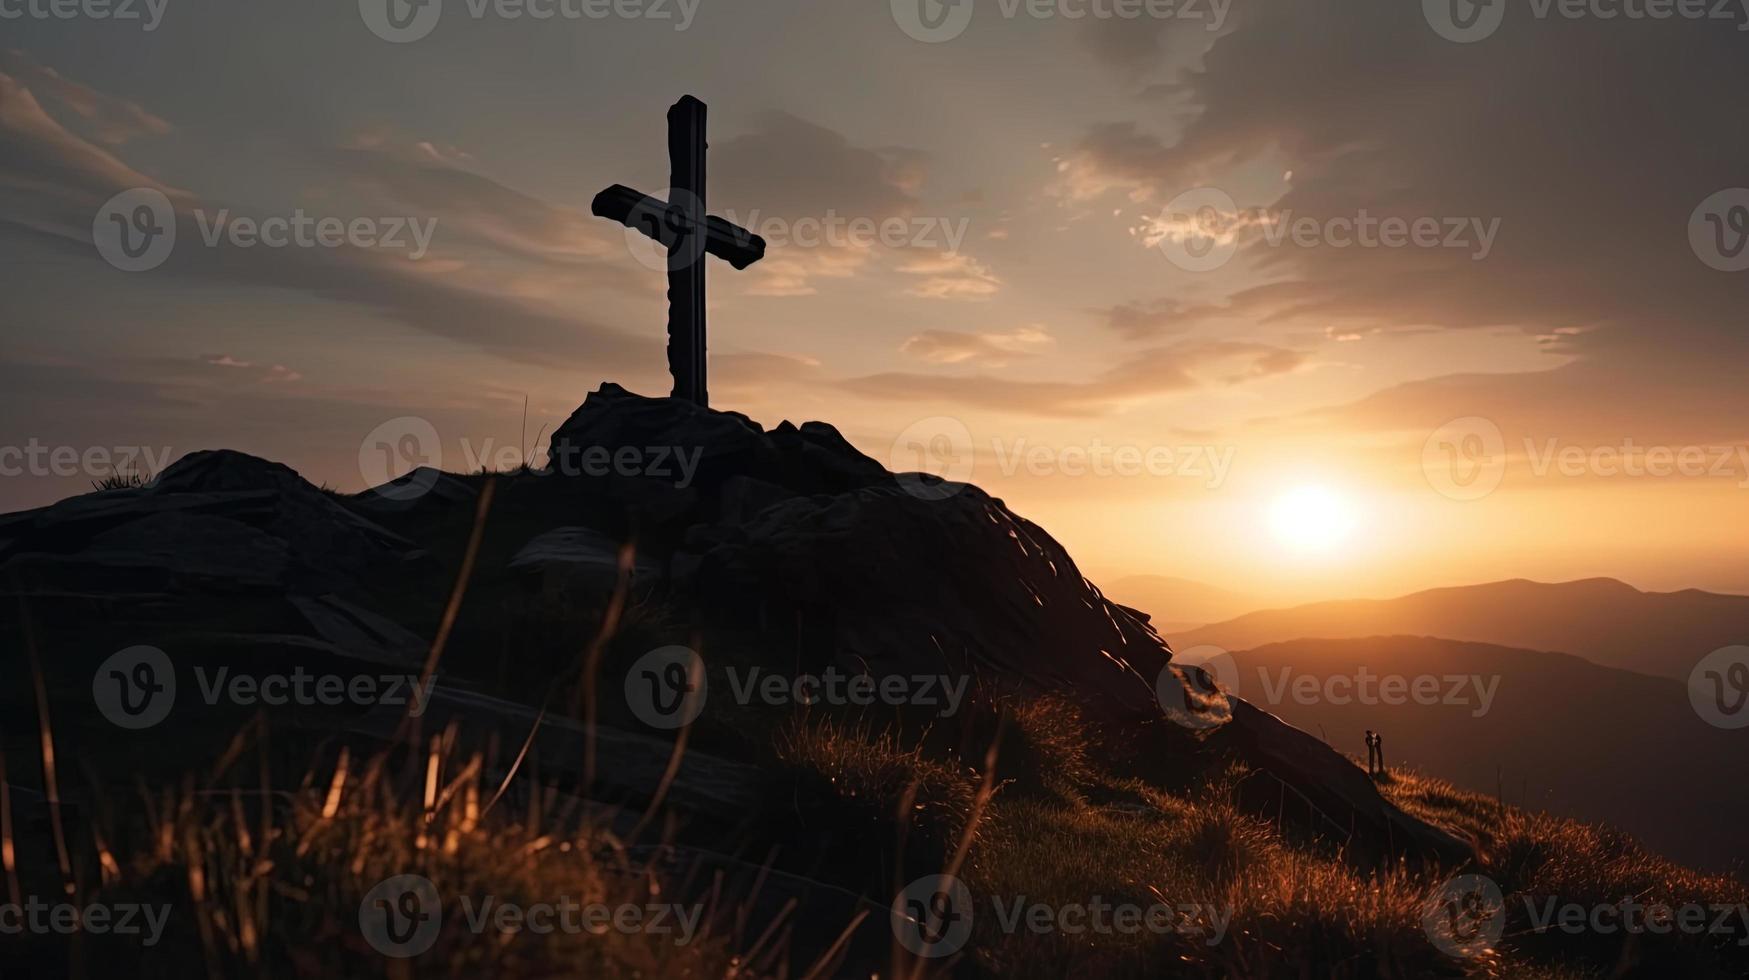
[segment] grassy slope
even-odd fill
[[[879,857],[888,881],[855,885],[866,897],[861,925],[877,929],[895,888],[916,873],[955,872],[978,901],[972,942],[958,958],[921,965],[896,954],[882,975],[1367,977],[1496,976],[1566,978],[1620,976],[1622,963],[1653,962],[1664,975],[1744,975],[1749,963],[1730,937],[1539,936],[1512,918],[1500,947],[1460,960],[1434,949],[1421,925],[1426,898],[1453,872],[1476,871],[1498,880],[1510,900],[1551,895],[1570,901],[1749,902],[1742,884],[1681,869],[1609,829],[1518,811],[1436,781],[1401,773],[1383,787],[1399,806],[1476,841],[1481,865],[1471,869],[1357,869],[1327,842],[1301,840],[1237,807],[1233,787],[1246,773],[1195,753],[1194,736],[1174,729],[1144,733],[1104,730],[1061,703],[978,705],[955,724],[815,708],[740,710],[714,702],[692,732],[691,746],[829,786],[829,804],[802,817]],[[448,902],[441,946],[415,961],[388,960],[361,941],[356,910],[366,891],[383,876],[417,870],[446,893],[642,902],[659,886],[670,896],[700,894],[664,879],[635,844],[670,838],[660,818],[633,841],[612,815],[516,790],[500,800],[471,758],[446,749],[340,762],[329,749],[303,758],[310,776],[263,808],[249,738],[233,754],[183,783],[160,782],[125,809],[146,819],[95,819],[99,840],[74,827],[77,895],[173,902],[179,914],[165,944],[142,961],[138,948],[93,936],[37,939],[20,959],[55,964],[52,973],[130,972],[141,976],[725,976],[736,970],[801,977],[811,963],[790,961],[784,912],[733,927],[738,909],[711,906],[724,925],[688,947],[636,935],[477,938],[458,927],[462,911]],[[582,610],[473,592],[468,601],[485,619],[459,626],[451,666],[489,687],[526,690],[539,677],[563,706],[578,683],[577,655],[598,623]],[[1232,915],[1221,943],[1187,933],[1127,935],[1011,934],[998,928],[990,900],[1088,904],[1097,896],[1109,902],[1192,904]],[[607,638],[603,690],[615,689],[614,661],[662,642],[686,642],[683,613],[652,603],[634,605],[635,634]],[[713,646],[712,669],[770,653],[757,636]],[[807,937],[820,948],[859,922],[849,913]],[[722,850],[768,843],[719,841]]]
[[[1515,915],[1498,950],[1455,960],[1432,947],[1421,925],[1425,899],[1449,872],[1480,871],[1499,881],[1511,907],[1520,895],[1607,904],[1627,896],[1671,903],[1749,901],[1743,885],[1676,867],[1609,829],[1518,811],[1436,781],[1402,773],[1382,785],[1398,806],[1477,841],[1482,866],[1416,874],[1404,868],[1359,871],[1326,845],[1294,839],[1236,807],[1231,787],[1242,771],[1207,767],[1169,780],[1059,704],[1033,703],[991,711],[1000,743],[982,755],[942,747],[940,733],[893,721],[813,710],[769,717],[743,733],[763,744],[762,764],[824,777],[837,795],[836,810],[814,818],[846,831],[899,832],[895,879],[929,868],[957,872],[978,903],[973,943],[958,958],[925,965],[898,960],[888,975],[1115,976],[1608,976],[1623,956],[1647,958],[1671,975],[1697,975],[1703,962],[1741,973],[1744,951],[1716,937],[1664,940],[1535,934]],[[417,869],[447,894],[493,894],[532,903],[562,895],[646,902],[657,880],[598,814],[496,795],[473,761],[437,749],[432,757],[338,761],[314,772],[267,814],[249,801],[254,775],[216,773],[176,790],[151,791],[151,820],[104,835],[113,852],[84,883],[84,893],[174,902],[180,926],[141,968],[141,975],[277,973],[281,975],[722,976],[756,946],[769,973],[784,956],[750,932],[717,931],[689,947],[618,934],[489,942],[447,925],[441,948],[410,964],[379,957],[359,939],[355,912],[365,891],[381,877]],[[1218,945],[1194,933],[1124,935],[1010,934],[999,928],[989,902],[1088,903],[1097,896],[1109,902],[1195,904],[1232,916]],[[135,952],[91,936],[75,941],[80,961],[112,963]],[[891,893],[868,888],[875,924]]]
[[[1028,731],[1025,710],[1015,724],[1017,747],[1047,772],[1042,780],[1021,778],[989,792],[959,874],[977,899],[977,930],[959,972],[1017,977],[1114,976],[1480,976],[1606,977],[1642,959],[1670,975],[1702,975],[1715,965],[1736,976],[1749,964],[1734,935],[1666,941],[1651,937],[1535,935],[1521,912],[1525,899],[1609,904],[1630,896],[1641,902],[1745,902],[1749,889],[1727,878],[1704,876],[1649,854],[1629,838],[1606,828],[1498,807],[1493,800],[1404,772],[1384,781],[1382,789],[1400,807],[1479,843],[1480,867],[1415,874],[1404,868],[1358,871],[1327,848],[1292,839],[1235,807],[1230,790],[1240,771],[1204,773],[1193,785],[1169,793],[1087,761],[1107,754],[1076,737],[1060,709],[1052,709],[1047,732]],[[1008,935],[994,925],[988,900],[1018,897],[1058,905],[1091,900],[1215,906],[1232,915],[1224,940],[1212,946],[1200,935],[1128,936]],[[787,755],[827,772],[851,795],[900,792],[899,770],[911,765],[934,799],[958,799],[955,827],[962,828],[980,801],[978,772],[963,770],[956,790],[945,789],[954,771],[883,738],[828,725],[791,738]],[[1432,946],[1421,924],[1427,899],[1452,873],[1482,873],[1498,881],[1508,900],[1507,938],[1498,948],[1467,959],[1449,957]]]

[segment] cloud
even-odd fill
[[[918,249],[907,252],[895,269],[900,273],[921,278],[905,290],[911,295],[935,299],[985,299],[999,291],[1001,282],[988,267],[964,253]]]
[[[1120,304],[1093,312],[1105,322],[1106,326],[1126,339],[1135,340],[1156,338],[1161,335],[1180,331],[1185,328],[1184,317],[1179,307],[1167,301],[1157,301],[1146,304]]]
[[[872,249],[851,247],[778,247],[769,251],[765,258],[736,276],[736,280],[746,279],[746,295],[772,297],[814,296],[818,291],[814,280],[818,278],[835,279],[849,279],[874,259]]]
[[[710,367],[711,373],[710,380],[713,391],[735,391],[759,395],[774,385],[817,379],[822,363],[811,355],[750,352],[712,355]]]
[[[1232,385],[1291,372],[1308,363],[1303,353],[1254,342],[1227,341],[1179,344],[1141,351],[1087,381],[1070,382],[1010,379],[986,374],[950,375],[893,372],[850,378],[840,383],[844,389],[867,397],[893,401],[929,401],[1056,417],[1095,417],[1164,395],[1188,391],[1211,385]]]
[[[1628,438],[1644,446],[1723,445],[1749,443],[1749,395],[1738,379],[1744,348],[1738,344],[1735,354],[1711,365],[1691,364],[1677,358],[1631,360],[1614,356],[1587,357],[1550,370],[1507,374],[1463,373],[1398,384],[1345,403],[1254,424],[1259,431],[1299,432],[1337,430],[1399,437],[1415,461],[1426,439],[1437,429],[1456,419],[1483,418],[1500,429],[1509,448],[1517,449],[1525,438],[1538,443],[1553,438],[1568,446],[1619,445]]]
[[[132,101],[111,96],[69,79],[52,69],[37,62],[22,51],[12,49],[0,54],[0,65],[26,85],[44,94],[75,115],[99,142],[118,146],[136,138],[167,135],[173,131],[171,124]]]
[[[1095,123],[1067,156],[1057,161],[1058,174],[1055,192],[1073,202],[1089,201],[1114,191],[1124,192],[1135,200],[1150,200],[1156,197],[1158,186],[1172,164],[1169,151],[1159,138],[1142,130],[1136,122]],[[1175,190],[1160,200],[1175,196]]]
[[[1143,17],[1139,19],[1123,19],[1112,17],[1095,17],[1087,20],[1081,30],[1081,38],[1101,62],[1128,71],[1136,71],[1152,65],[1162,53],[1162,35],[1166,28],[1166,19],[1156,17]]]
[[[91,218],[100,203],[121,189],[150,186],[183,200],[189,196],[132,168],[110,151],[97,147],[53,120],[29,88],[11,75],[0,74],[0,191],[7,191],[8,208],[0,212],[0,224],[9,221],[33,228],[66,231],[81,229],[88,236]]]
[[[1471,46],[1449,43],[1429,29],[1419,5],[1262,0],[1248,8],[1244,26],[1216,42],[1198,70],[1180,75],[1179,88],[1201,111],[1170,141],[1131,121],[1094,125],[1063,163],[1059,190],[1074,200],[1117,192],[1157,208],[1179,193],[1211,181],[1225,181],[1241,208],[1263,206],[1317,219],[1358,214],[1500,219],[1498,248],[1481,263],[1463,249],[1295,248],[1250,241],[1239,254],[1296,297],[1295,312],[1457,326],[1510,324],[1541,332],[1567,326],[1685,321],[1703,331],[1721,328],[1741,296],[1730,280],[1699,264],[1687,245],[1686,226],[1693,208],[1715,191],[1742,183],[1740,161],[1749,157],[1749,129],[1727,124],[1716,104],[1682,93],[1740,91],[1749,81],[1749,65],[1733,25],[1710,21],[1602,23],[1594,19],[1508,17],[1497,36]],[[1243,167],[1295,174],[1287,185],[1248,190]]]
[[[203,354],[200,359],[209,366],[235,370],[248,370],[258,366],[253,362],[240,359],[227,354]],[[257,379],[262,383],[288,383],[303,380],[302,373],[280,364],[273,364]]]
[[[824,217],[830,212],[849,217],[880,219],[914,214],[922,204],[917,194],[927,178],[926,157],[918,150],[900,147],[877,148],[854,145],[845,135],[784,112],[771,112],[760,117],[753,131],[712,144],[711,151],[712,209],[745,221],[753,214],[785,218]]]
[[[901,352],[931,364],[956,364],[977,361],[993,366],[1001,366],[1016,357],[1030,356],[1042,350],[1055,346],[1055,341],[1042,327],[1027,325],[1008,332],[971,333],[940,330],[927,330],[907,338],[900,346]]]
[[[92,220],[101,204],[116,192],[135,187],[159,187],[172,198],[178,243],[165,263],[150,274],[153,282],[176,277],[209,285],[289,290],[374,311],[395,322],[523,363],[546,366],[559,360],[587,358],[603,372],[634,364],[660,363],[660,342],[606,328],[557,305],[507,292],[505,274],[494,268],[473,269],[465,260],[435,258],[413,263],[402,255],[364,248],[275,248],[205,247],[195,197],[132,168],[117,156],[68,131],[48,116],[30,90],[9,75],[0,77],[0,232],[30,246],[84,259],[102,276],[125,276],[103,266],[90,240]],[[480,237],[525,258],[546,244],[554,255],[576,240],[573,224],[559,212],[477,176],[444,168],[404,168],[382,153],[367,161],[365,151],[351,151],[352,174],[396,175],[402,200],[433,202],[448,192],[444,206],[463,228],[486,229]],[[632,270],[596,262],[604,277],[626,277]],[[220,205],[200,204],[208,222]],[[493,219],[489,211],[500,204],[509,214]],[[286,370],[275,380],[292,380]]]
[[[1735,387],[1716,368],[1749,355],[1741,324],[1743,279],[1704,266],[1688,242],[1690,215],[1714,192],[1743,185],[1749,135],[1716,100],[1694,95],[1749,90],[1749,67],[1737,22],[1715,20],[1603,21],[1593,17],[1539,19],[1513,6],[1495,36],[1473,44],[1453,44],[1433,32],[1416,3],[1261,0],[1246,7],[1244,25],[1220,37],[1198,63],[1158,91],[1194,113],[1094,123],[1058,164],[1057,196],[1082,207],[1110,198],[1146,219],[1183,191],[1213,185],[1235,198],[1238,254],[1212,281],[1226,284],[1221,314],[1357,338],[1384,328],[1512,328],[1542,339],[1547,352],[1582,362],[1549,371],[1466,377],[1452,389],[1428,380],[1369,397],[1327,418],[1348,424],[1388,426],[1458,408],[1440,402],[1455,393],[1466,411],[1540,414],[1543,428],[1618,417],[1623,391],[1635,391],[1641,429],[1683,423],[1714,432],[1722,426],[1688,404],[1723,410],[1739,401],[1698,390],[1709,383]],[[1499,223],[1491,253],[1477,261],[1474,247],[1339,247],[1266,241],[1257,218],[1352,219],[1362,215]],[[1141,335],[1170,321],[1165,313],[1111,324]]]
[[[1309,364],[1309,358],[1304,352],[1282,349],[1256,352],[1256,356],[1243,365],[1241,369],[1227,376],[1226,381],[1230,384],[1236,384],[1251,380],[1271,377],[1277,375],[1291,373]]]
[[[353,147],[334,151],[330,158],[342,174],[375,199],[401,208],[407,213],[438,218],[448,236],[464,234],[518,258],[568,266],[594,265],[600,274],[610,278],[630,271],[603,260],[624,258],[628,254],[624,233],[591,214],[545,202],[462,167],[466,154],[431,152],[429,143],[396,143],[378,135],[359,139]]]
[[[759,117],[752,131],[711,145],[711,210],[766,236],[772,242],[767,257],[754,267],[747,294],[772,298],[816,295],[820,279],[844,280],[878,272],[894,273],[910,280],[903,288],[908,295],[932,299],[981,299],[996,293],[1001,281],[987,266],[955,249],[967,219],[943,214],[922,216],[928,171],[926,154],[909,147],[862,147],[841,133],[785,112],[769,112]],[[948,234],[948,246],[892,242],[888,232],[864,233],[899,219],[910,222],[908,234]],[[958,209],[976,203],[975,196],[961,194],[953,198]],[[809,245],[804,240],[823,236],[821,243]]]
[[[349,144],[350,148],[381,152],[415,164],[463,168],[474,165],[477,161],[474,155],[452,144],[407,137],[391,127],[376,127],[364,130],[355,135]]]

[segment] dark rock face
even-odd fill
[[[983,693],[1066,693],[1115,718],[1157,713],[1152,682],[1170,654],[1142,616],[1106,600],[1050,536],[977,488],[911,475],[902,481],[823,423],[781,424],[767,432],[743,416],[667,399],[645,398],[605,384],[556,432],[549,461],[556,473],[573,476],[586,453],[628,447],[673,447],[701,453],[695,482],[681,491],[696,495],[679,519],[688,522],[682,566],[697,568],[694,591],[704,602],[802,615],[817,656],[872,674],[942,674],[971,677]],[[631,501],[665,482],[615,474]]]
[[[478,496],[478,490],[457,477],[426,466],[422,466],[384,485],[368,489],[352,499],[353,507],[371,517],[395,516],[430,508],[441,508],[475,504]]]
[[[701,603],[759,614],[760,620],[802,619],[810,653],[820,660],[875,675],[930,673],[970,677],[983,697],[1017,693],[1068,696],[1095,718],[1117,723],[1159,724],[1165,716],[1156,686],[1172,654],[1141,613],[1107,600],[1051,536],[975,486],[948,484],[917,474],[893,475],[825,424],[781,425],[766,432],[743,416],[632,394],[609,384],[591,396],[555,436],[554,465],[591,447],[691,446],[703,451],[697,480],[669,517],[688,525],[675,565],[690,569],[692,593]],[[1467,855],[1467,845],[1388,804],[1358,767],[1320,741],[1239,699],[1217,695],[1191,707],[1201,715],[1188,723],[1213,751],[1229,753],[1256,770],[1242,791],[1254,809],[1328,839],[1342,841],[1368,860],[1403,855],[1455,864]],[[657,481],[616,474],[621,500],[635,502],[662,491]]]
[[[543,533],[534,538],[511,559],[508,568],[512,573],[522,576],[533,586],[546,593],[558,595],[601,594],[610,593],[619,581],[623,546],[609,537],[587,528],[567,526]],[[630,566],[632,588],[637,589],[660,577],[662,570],[647,560],[634,560]]]
[[[741,625],[797,624],[803,655],[854,673],[966,677],[975,697],[1048,694],[1073,700],[1089,720],[1138,732],[1157,751],[1170,718],[1198,731],[1199,746],[1228,752],[1262,773],[1246,790],[1254,807],[1306,828],[1394,855],[1460,856],[1464,846],[1387,804],[1357,767],[1323,743],[1238,699],[1208,698],[1194,726],[1163,709],[1156,682],[1173,673],[1170,651],[1142,614],[1107,600],[1052,537],[981,490],[917,474],[892,474],[821,422],[762,429],[745,417],[603,385],[554,434],[548,473],[502,477],[491,525],[504,550],[482,557],[474,589],[532,576],[562,604],[598,599],[618,578],[622,528],[637,532],[636,583],[663,586],[678,605]],[[96,661],[121,646],[146,643],[217,663],[268,654],[302,665],[313,654],[363,670],[420,665],[429,644],[415,633],[413,607],[394,603],[416,593],[441,603],[454,571],[415,580],[410,570],[433,562],[420,545],[376,523],[386,522],[435,550],[466,536],[479,482],[431,473],[431,495],[408,505],[338,498],[314,488],[286,466],[229,451],[189,455],[145,488],[94,493],[0,520],[0,587],[56,631],[65,688],[88,687]],[[511,731],[521,722],[446,680],[440,714],[502,717]],[[709,765],[687,770],[683,796],[713,779]],[[706,809],[742,790],[729,786],[695,794]],[[631,755],[633,743],[609,732],[600,737]],[[666,762],[643,745],[657,772]]]
[[[233,451],[197,452],[175,463],[146,487],[90,493],[41,509],[0,517],[0,629],[13,638],[25,632],[22,615],[46,652],[50,685],[88,691],[96,664],[120,648],[144,644],[168,650],[179,664],[308,666],[345,673],[391,665],[404,669],[421,663],[430,645],[405,625],[371,609],[373,588],[391,591],[408,583],[408,570],[423,567],[422,549],[349,510],[337,499],[311,485],[286,466]],[[0,691],[0,705],[11,718],[32,717],[27,691],[14,685]],[[90,708],[88,695],[69,706]]]
[[[1468,845],[1442,830],[1416,820],[1383,798],[1365,773],[1320,740],[1241,699],[1231,696],[1232,721],[1211,733],[1210,742],[1216,747],[1227,749],[1256,769],[1240,791],[1240,797],[1254,812],[1303,827],[1320,836],[1342,842],[1359,857],[1377,862],[1400,854],[1429,859],[1452,868],[1473,857]]]
[[[195,594],[212,591],[274,590],[309,595],[348,590],[364,577],[418,556],[415,545],[356,515],[282,465],[228,450],[193,453],[172,465],[147,487],[86,494],[37,510],[0,517],[0,580],[16,583],[26,592],[92,591],[107,594]]]
[[[892,480],[882,465],[855,450],[833,427],[816,421],[798,427],[786,422],[767,432],[739,413],[713,411],[687,402],[639,396],[609,382],[595,392],[552,435],[548,467],[559,475],[633,487],[637,493],[652,494],[662,487],[699,499],[713,498],[726,482],[736,477],[751,478],[786,488],[795,494],[835,493]],[[696,470],[686,473],[674,454],[697,458]],[[630,452],[623,463],[614,458],[623,451]]]
[[[831,496],[798,497],[775,504],[727,533],[704,554],[699,581],[701,593],[745,597],[756,603],[776,599],[824,621],[837,662],[878,675],[927,673],[971,676],[986,693],[1065,694],[1107,717],[1158,716],[1152,680],[1169,660],[1169,651],[1143,619],[1105,599],[1050,536],[974,486],[940,499],[922,499],[890,483]]]

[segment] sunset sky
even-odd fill
[[[1749,270],[1749,168],[1747,21],[1544,18],[1513,5],[1493,35],[1462,44],[1435,30],[1437,0],[1195,0],[1168,17],[1037,17],[996,0],[977,0],[957,37],[918,40],[915,0],[624,1],[645,17],[534,17],[447,0],[427,36],[394,44],[370,28],[371,4],[166,0],[157,23],[23,16],[0,21],[0,446],[236,448],[289,463],[312,482],[361,489],[360,443],[387,420],[414,415],[440,432],[445,469],[522,440],[560,421],[602,380],[665,395],[665,282],[649,250],[588,210],[593,194],[615,182],[659,193],[667,182],[664,111],[685,92],[711,105],[711,208],[774,238],[768,257],[742,273],[711,261],[712,403],[765,422],[825,420],[889,466],[918,444],[951,447],[965,476],[1052,531],[1096,579],[1135,572],[1183,576],[1272,601],[1373,595],[1504,578],[1618,577],[1644,588],[1749,591]],[[196,230],[224,209],[226,216],[436,220],[428,248],[205,246]],[[179,214],[175,253],[150,272],[112,268],[92,241],[105,202],[133,187],[162,190]],[[0,476],[0,510],[36,506],[86,488],[89,475]],[[900,219],[895,241],[805,242],[812,222]],[[1346,225],[1390,218],[1438,229],[1437,241],[1350,244]],[[1155,461],[1154,472],[1064,472],[1121,446]],[[1231,201],[1192,221],[1167,205]]]

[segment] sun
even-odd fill
[[[1268,516],[1269,530],[1277,542],[1293,552],[1311,555],[1332,553],[1351,537],[1357,522],[1357,514],[1351,502],[1338,492],[1321,485],[1307,485],[1293,488],[1276,497],[1269,507]]]

